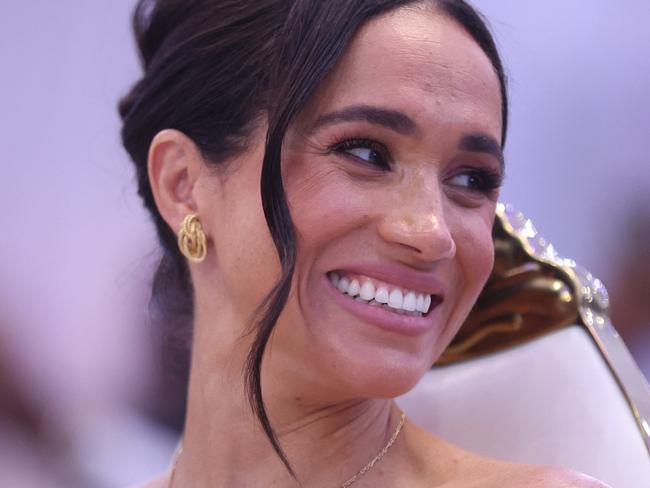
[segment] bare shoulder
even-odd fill
[[[420,473],[426,486],[433,485],[448,488],[528,488],[611,488],[600,481],[572,470],[553,466],[521,464],[490,458],[468,451],[445,440],[434,436],[413,424],[409,424],[404,440],[412,446],[413,457],[418,459],[418,473]]]
[[[481,472],[483,480],[477,486],[512,487],[512,488],[524,486],[531,488],[610,488],[605,484],[591,477],[573,470],[555,466],[520,464],[482,458],[483,467],[475,470],[476,474]],[[469,483],[467,488],[475,486]]]
[[[168,483],[169,477],[169,473],[165,473],[149,481],[129,487],[130,488],[166,488]]]
[[[565,468],[550,466],[529,466],[527,476],[528,476],[532,486],[542,488],[610,488],[609,486],[587,475]]]

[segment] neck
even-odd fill
[[[264,399],[270,421],[298,479],[293,479],[267,439],[261,426],[247,402],[243,386],[242,366],[249,345],[237,338],[209,338],[197,320],[188,398],[188,408],[182,454],[178,460],[174,480],[174,488],[236,486],[314,486],[333,487],[340,486],[371,461],[389,441],[399,421],[400,414],[392,400],[346,399],[323,401],[322,391],[312,392],[313,387],[288,374],[282,376],[283,383],[271,380],[273,366],[265,360]],[[385,472],[382,481],[393,487]],[[400,446],[397,442],[391,454],[395,456]],[[365,477],[370,479],[373,473],[369,472]]]

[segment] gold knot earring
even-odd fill
[[[190,214],[185,217],[178,235],[178,245],[180,250],[185,257],[192,262],[199,263],[205,259],[207,252],[206,236],[203,230],[199,219],[196,214]]]

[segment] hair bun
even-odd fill
[[[185,19],[192,16],[192,12],[203,3],[212,3],[199,0],[170,0],[166,1],[150,0],[139,0],[134,12],[132,22],[132,27],[137,44],[140,58],[143,68],[147,69],[165,41],[175,32]]]

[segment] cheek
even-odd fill
[[[494,262],[494,250],[492,238],[492,228],[493,220],[492,216],[477,215],[470,218],[463,218],[456,232],[457,256],[462,277],[463,293],[469,303],[467,313],[482,290],[492,270]]]
[[[492,270],[494,259],[494,251],[492,237],[492,225],[493,213],[487,212],[479,214],[460,211],[459,215],[454,215],[454,227],[450,229],[456,243],[456,255],[454,260],[453,271],[449,277],[449,282],[455,284],[448,303],[447,328],[441,340],[437,341],[433,349],[435,353],[434,358],[438,358],[445,348],[452,340],[470,313]]]
[[[253,172],[248,178],[243,175],[233,176],[229,182],[227,198],[223,200],[215,227],[217,235],[215,241],[218,263],[218,270],[223,292],[228,302],[243,317],[255,310],[280,277],[280,268],[279,259],[264,217],[257,184],[258,174]]]
[[[360,193],[352,185],[351,181],[334,168],[325,168],[309,172],[296,167],[287,183],[286,188],[292,216],[297,233],[297,241],[299,253],[299,259],[306,258],[313,258],[337,237],[363,225],[369,218],[368,214],[367,203]]]

